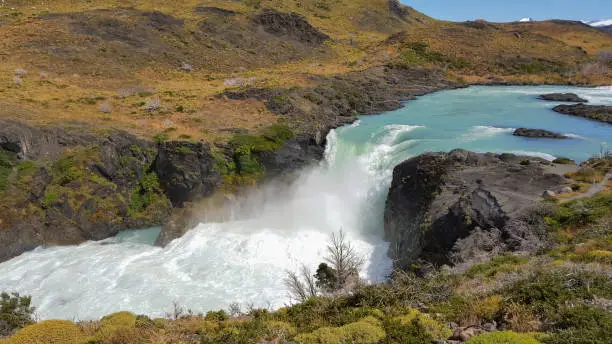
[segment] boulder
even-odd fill
[[[182,207],[185,202],[189,202],[210,196],[214,193],[221,182],[221,175],[216,166],[216,160],[212,155],[210,145],[206,143],[195,143],[179,141],[160,143],[157,157],[154,164],[155,171],[159,177],[160,182],[167,195],[174,207]]]
[[[551,94],[547,94],[541,95],[540,94],[539,99],[548,101],[565,102],[587,103],[589,101],[588,100],[581,98],[577,95],[573,93],[553,93]]]
[[[513,135],[518,136],[534,138],[547,138],[560,139],[564,139],[568,138],[567,136],[562,134],[541,129],[518,128],[514,131]]]
[[[427,153],[408,160],[395,167],[392,181],[385,207],[384,221],[385,237],[391,243],[390,255],[398,268],[408,267],[420,259],[439,265],[451,263],[450,256],[457,242],[470,236],[473,232],[484,231],[483,235],[492,230],[500,230],[499,240],[523,240],[528,234],[517,222],[527,209],[534,206],[541,200],[544,191],[563,185],[566,179],[559,175],[546,173],[544,168],[551,163],[543,159],[509,154],[482,154],[461,150],[456,150],[449,153]],[[516,243],[502,242],[498,244],[517,248]]]

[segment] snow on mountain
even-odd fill
[[[523,18],[518,21],[520,22],[533,22],[534,20],[534,19],[530,17],[525,17],[527,18]]]
[[[607,19],[605,20],[598,20],[586,22],[585,23],[591,26],[595,27],[599,27],[612,26],[612,19]]]

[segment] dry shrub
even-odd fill
[[[542,324],[541,322],[525,305],[517,303],[509,303],[504,309],[504,316],[503,316],[505,328],[517,332],[533,332],[537,331],[541,328]]]
[[[586,77],[599,76],[604,76],[608,74],[608,68],[606,65],[601,62],[595,62],[591,63],[588,63],[582,66],[579,73]]]
[[[488,261],[493,257],[498,255],[505,251],[505,245],[502,237],[502,233],[499,229],[495,228],[486,231],[478,228],[467,237],[466,238],[457,240],[453,248],[453,252],[451,256],[452,260],[455,264],[460,265],[464,268],[466,268],[472,265]]]

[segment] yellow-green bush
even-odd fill
[[[470,339],[466,344],[541,344],[533,335],[524,333],[517,333],[510,331],[502,331],[500,332],[491,332],[476,336]]]
[[[101,319],[101,323],[102,327],[135,327],[137,318],[133,313],[129,312],[117,312],[119,313],[114,313],[104,317]]]
[[[413,326],[416,319],[417,324],[421,327],[435,340],[446,340],[452,335],[452,331],[445,325],[433,319],[428,315],[422,313],[415,309],[411,309],[406,315],[393,318],[394,322],[402,326]]]
[[[477,301],[474,305],[474,312],[477,317],[489,320],[492,320],[500,311],[502,307],[503,300],[501,296],[497,295],[493,295]]]
[[[59,320],[49,320],[36,324],[30,325],[20,330],[7,341],[7,343],[14,344],[48,344],[52,343],[63,344],[82,344],[86,338],[84,334],[77,325],[69,321]]]
[[[382,328],[379,320],[373,317],[367,317],[357,322],[348,324],[340,327],[323,327],[313,332],[296,336],[295,341],[301,344],[335,344],[339,343],[368,344],[374,344],[385,338],[385,332]]]

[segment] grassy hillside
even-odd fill
[[[269,0],[224,1],[212,0],[164,1],[160,0],[100,1],[33,1],[7,0],[0,10],[0,116],[40,123],[82,121],[101,127],[119,127],[149,138],[167,129],[170,139],[184,138],[227,141],[227,128],[243,128],[256,131],[278,121],[278,116],[268,111],[262,102],[254,100],[226,101],[215,96],[229,89],[252,87],[284,88],[313,86],[322,83],[321,78],[394,63],[444,70],[449,78],[473,82],[497,81],[563,83],[570,82],[603,84],[610,83],[611,75],[605,71],[587,75],[580,73],[582,66],[596,60],[598,52],[612,49],[612,36],[580,24],[568,22],[551,22],[516,24],[492,24],[484,22],[455,23],[439,21],[392,1],[340,0],[275,1]],[[267,9],[304,16],[304,23],[286,22],[287,18],[271,23],[260,15]],[[159,111],[145,111],[149,105],[160,105]]]

